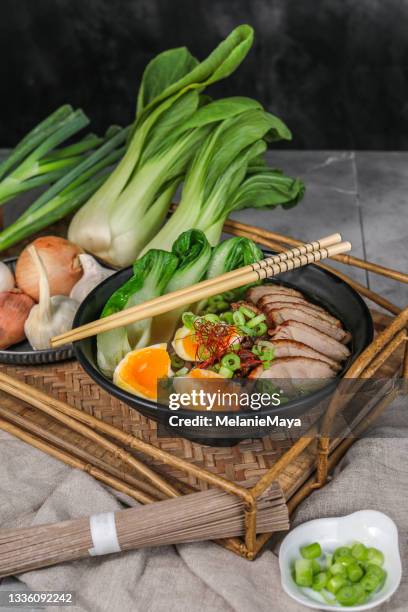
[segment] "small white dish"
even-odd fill
[[[396,525],[388,516],[380,512],[372,510],[362,510],[346,516],[313,520],[300,525],[288,534],[282,542],[279,554],[282,587],[287,594],[298,602],[308,607],[321,610],[332,610],[347,609],[355,611],[364,611],[375,607],[387,601],[395,592],[400,584],[402,572],[398,541],[398,534]],[[362,605],[351,606],[347,608],[339,604],[335,605],[327,604],[319,593],[309,588],[298,587],[292,577],[291,568],[295,560],[300,558],[299,547],[315,542],[319,542],[324,552],[333,552],[335,548],[349,544],[355,541],[359,541],[369,547],[379,548],[384,554],[385,558],[384,568],[387,572],[387,576],[384,586],[366,603]]]

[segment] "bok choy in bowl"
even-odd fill
[[[267,392],[276,387],[276,379],[292,384],[293,390],[285,387],[286,400],[281,406],[262,410],[262,416],[270,411],[292,417],[299,415],[325,397],[334,388],[337,378],[372,339],[372,326],[367,307],[353,289],[324,270],[312,265],[284,274],[277,281],[245,287],[218,295],[198,304],[191,304],[162,316],[115,329],[75,343],[76,357],[95,381],[112,394],[149,417],[168,425],[171,413],[160,391],[159,380],[165,379],[171,387],[179,384],[201,388],[211,382],[225,391],[225,384],[261,386]],[[79,326],[158,296],[259,260],[265,255],[253,242],[245,238],[231,238],[212,248],[202,230],[194,229],[182,233],[173,244],[171,251],[151,249],[136,261],[133,267],[118,272],[97,287],[80,306],[73,326]],[[234,435],[222,428],[189,427],[176,430],[184,436],[203,441],[212,441],[220,438],[226,443],[267,434],[271,428],[254,426],[250,428],[238,428]],[[254,416],[253,410],[237,404],[234,409],[242,416]],[[306,394],[296,386],[299,379],[310,382]],[[197,408],[182,408],[183,416],[196,417]]]

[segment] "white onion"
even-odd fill
[[[83,270],[79,259],[79,255],[82,251],[78,246],[61,237],[53,236],[39,237],[31,243],[36,249],[46,270],[47,277],[49,282],[51,296],[59,295],[68,296],[74,286],[83,275]],[[16,278],[17,286],[25,293],[38,302],[39,300],[39,274],[28,251],[28,246],[22,252],[17,262],[16,269]]]

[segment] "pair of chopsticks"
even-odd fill
[[[293,270],[351,250],[351,243],[342,241],[341,235],[337,233],[310,243],[306,243],[249,265],[237,269],[214,278],[202,281],[189,287],[178,290],[124,310],[104,318],[73,329],[51,339],[51,347],[56,347],[86,338],[156,316],[227,291]]]
[[[47,394],[0,371],[0,390],[12,397],[22,401],[39,410],[70,429],[95,443],[105,450],[111,453],[127,465],[150,484],[149,489],[153,487],[157,489],[167,497],[171,498],[179,496],[180,492],[146,464],[101,434],[105,434],[123,444],[131,444],[131,436],[104,422]],[[142,503],[150,503],[156,500],[151,495],[142,490],[137,490],[133,487],[128,487],[121,481],[102,470],[87,462],[80,461],[67,452],[62,451],[33,435],[30,431],[25,431],[8,419],[7,411],[0,407],[0,421],[0,428],[23,441],[70,466],[87,472],[100,481],[131,496]],[[138,486],[146,488],[141,481]]]

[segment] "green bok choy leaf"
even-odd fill
[[[178,265],[176,270],[166,287],[164,293],[168,293],[188,287],[202,280],[205,275],[212,256],[212,249],[204,233],[199,230],[192,229],[184,232],[177,238],[172,247],[172,252],[178,259]],[[156,317],[153,319],[151,343],[162,342],[167,342],[173,337],[176,326],[183,312],[189,309],[189,304],[177,309]]]
[[[110,264],[121,267],[132,263],[145,245],[155,234],[163,222],[176,189],[182,178],[191,159],[209,132],[210,125],[238,112],[237,106],[214,102],[204,106],[209,101],[201,95],[206,86],[228,76],[242,62],[252,43],[253,31],[249,26],[239,26],[201,64],[184,48],[165,51],[152,60],[145,70],[139,92],[136,118],[125,156],[105,183],[75,216],[69,229],[69,239]]]
[[[178,264],[178,259],[174,254],[160,250],[151,250],[134,263],[132,277],[109,298],[101,314],[102,318],[161,295],[175,272]],[[131,324],[126,327],[116,329],[97,335],[97,361],[102,372],[112,379],[115,368],[124,356],[131,350],[144,347],[150,343],[151,318]]]

